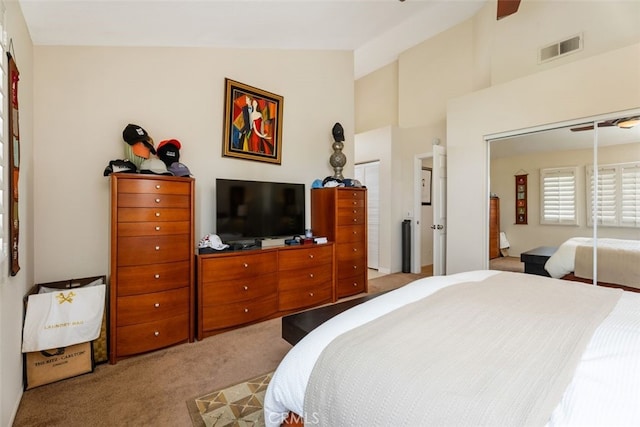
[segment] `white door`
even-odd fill
[[[379,208],[379,169],[380,163],[377,161],[355,165],[355,179],[359,180],[363,185],[367,187],[367,198],[368,206],[367,210],[368,220],[367,228],[368,244],[368,252],[367,256],[368,260],[368,268],[379,269],[379,225],[380,221]]]
[[[446,194],[447,169],[446,168],[446,149],[438,145],[433,145],[432,191],[433,223],[431,227],[433,230],[433,258],[434,262],[433,267],[433,272],[434,276],[446,274]]]

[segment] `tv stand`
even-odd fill
[[[316,306],[336,301],[334,256],[335,248],[333,243],[277,247],[248,251],[225,251],[213,254],[197,254],[197,319],[196,332],[198,340],[239,327],[292,313]]]

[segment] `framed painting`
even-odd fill
[[[431,185],[432,177],[432,169],[430,168],[422,167],[421,190],[421,199],[422,205],[431,205],[432,183]]]
[[[282,140],[283,97],[227,78],[225,78],[225,94],[223,156],[277,164],[281,164]]]

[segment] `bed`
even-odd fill
[[[341,313],[311,332],[290,350],[274,373],[263,402],[266,427],[279,426],[286,419],[304,419],[308,425],[459,425],[464,420],[473,425],[585,425],[640,425],[640,323],[640,294],[521,273],[490,271],[475,271],[421,279]],[[577,317],[559,328],[565,311],[580,310],[591,304],[597,307],[587,315],[579,312],[568,315]],[[417,333],[408,351],[393,340],[405,335],[404,331]],[[516,299],[493,309],[491,302],[496,291]],[[469,304],[451,308],[441,298],[449,298]],[[460,299],[460,292],[476,292],[474,297]],[[541,292],[537,306],[528,294]],[[489,325],[488,338],[478,329]],[[489,418],[477,418],[486,415],[485,407],[493,410]],[[567,331],[575,329],[577,337],[569,338]],[[503,321],[503,326],[495,328],[495,321]],[[453,329],[441,328],[440,320]],[[464,317],[466,312],[473,314],[471,320]],[[420,319],[426,313],[433,318]],[[591,302],[583,305],[581,297]],[[539,355],[538,348],[547,349]]]
[[[632,291],[640,292],[640,240],[601,238],[597,240],[598,284],[605,286],[619,287]],[[593,239],[585,237],[573,237],[562,243],[554,254],[547,260],[544,267],[551,277],[580,281],[588,283],[593,282]]]

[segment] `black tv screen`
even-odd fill
[[[297,183],[283,183],[260,181],[222,179],[218,178],[216,182],[216,232],[223,242],[230,242],[260,238],[286,237],[290,238],[295,235],[304,234],[305,226],[305,185]]]

